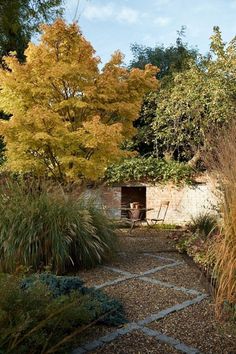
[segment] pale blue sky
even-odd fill
[[[193,47],[197,46],[203,54],[209,50],[209,38],[212,33],[212,29],[214,25],[220,26],[224,40],[228,41],[236,35],[236,0],[129,0],[80,0],[77,16],[78,22],[85,37],[90,41],[103,62],[107,61],[116,49],[120,49],[126,56],[126,63],[131,59],[130,44],[135,42],[149,46],[160,44],[168,45],[175,42],[176,36],[176,32],[183,25],[187,26],[186,33],[186,41]],[[74,18],[76,10],[77,0],[65,0],[65,16],[68,22],[72,22]]]

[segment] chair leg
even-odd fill
[[[134,220],[131,224],[130,233],[130,235],[132,231],[134,228],[135,224]]]
[[[153,226],[147,221],[149,220],[146,220],[147,226],[147,230],[150,234],[152,230],[151,226]]]

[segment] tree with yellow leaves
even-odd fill
[[[133,122],[137,117],[144,94],[156,88],[158,84],[156,78],[157,68],[148,64],[144,70],[136,69],[129,71],[122,65],[123,55],[118,51],[114,53],[110,60],[100,72],[98,65],[100,61],[90,43],[84,38],[76,24],[67,25],[61,18],[52,25],[46,25],[42,26],[43,33],[39,44],[30,43],[25,53],[26,63],[22,64],[13,56],[5,57],[5,62],[9,70],[0,70],[0,108],[7,114],[12,114],[10,121],[0,121],[0,134],[4,136],[4,140],[6,144],[6,158],[5,169],[16,172],[32,172],[37,175],[48,175],[62,181],[66,179],[96,180],[102,176],[108,164],[115,162],[128,153],[119,148],[123,141],[134,134]]]

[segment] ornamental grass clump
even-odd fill
[[[236,139],[236,125],[234,122],[230,128],[222,132],[212,140],[212,146],[208,161],[209,165],[217,175],[222,197],[222,208],[221,208],[223,223],[221,234],[214,246],[213,251],[215,259],[215,264],[214,273],[217,280],[216,305],[218,314],[223,314],[225,308],[236,309]]]
[[[212,234],[217,232],[218,223],[218,219],[216,215],[208,212],[203,212],[196,216],[191,218],[191,222],[189,226],[190,231],[194,232],[192,233],[197,233],[201,238],[206,239],[212,235]]]
[[[8,181],[0,186],[0,270],[6,272],[12,272],[20,265],[30,267],[36,271],[49,267],[53,272],[62,273],[71,270],[76,270],[82,267],[90,267],[100,263],[110,256],[115,247],[115,235],[114,228],[112,223],[105,214],[104,211],[95,206],[93,202],[81,196],[77,199],[71,195],[64,194],[62,190],[48,190],[44,187],[36,188],[34,184],[29,185],[25,182],[13,181]]]

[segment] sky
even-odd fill
[[[108,61],[112,53],[119,48],[125,55],[125,61],[127,65],[132,58],[132,54],[130,50],[130,44],[135,43],[153,47],[158,44],[163,44],[167,46],[175,42],[177,35],[177,30],[180,30],[181,26],[186,26],[186,33],[185,40],[192,47],[197,47],[203,55],[209,50],[209,39],[212,33],[213,26],[219,26],[222,32],[223,39],[227,42],[233,38],[236,34],[236,0],[79,0],[64,0],[65,16],[66,20],[70,23],[77,19],[83,34],[92,44],[98,56],[100,56],[103,64]],[[76,10],[78,2],[79,4],[77,14]]]

